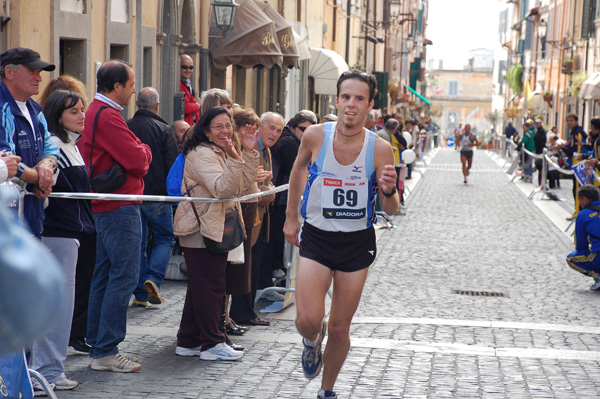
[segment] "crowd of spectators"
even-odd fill
[[[136,91],[132,67],[121,61],[108,61],[97,70],[97,91],[88,105],[86,85],[67,74],[49,81],[37,104],[31,97],[39,94],[40,72],[54,70],[54,65],[42,61],[36,51],[18,47],[1,54],[0,99],[4,104],[0,138],[0,183],[11,178],[36,195],[25,196],[24,217],[30,230],[58,259],[66,278],[66,301],[55,324],[27,349],[30,366],[40,372],[55,390],[68,390],[79,386],[62,372],[69,348],[90,355],[92,371],[135,372],[143,368],[136,356],[118,350],[126,335],[128,307],[152,307],[166,300],[160,291],[170,256],[181,250],[187,265],[188,288],[177,339],[176,355],[198,356],[206,360],[236,360],[244,356],[244,348],[232,342],[229,335],[243,335],[250,327],[271,325],[257,315],[253,306],[258,293],[279,283],[286,275],[283,261],[286,190],[246,202],[183,202],[175,206],[165,202],[47,198],[51,191],[167,196],[165,180],[179,153],[185,155],[181,192],[194,197],[234,198],[271,189],[288,183],[303,133],[309,125],[337,121],[333,113],[320,118],[310,110],[301,110],[287,122],[276,111],[257,115],[254,110],[233,103],[227,91],[213,88],[198,95],[191,85],[193,62],[187,55],[181,57],[181,89],[185,94],[185,117],[170,124],[159,117],[160,96],[156,88],[144,87],[137,95],[135,116],[126,122],[121,113]],[[429,120],[407,121],[405,133],[401,114],[381,116],[371,111],[365,125],[393,145],[402,187],[407,168],[400,169],[403,150],[412,149],[418,153],[421,139],[436,132]],[[222,240],[226,216],[236,212],[245,230],[241,261],[230,253],[216,253],[207,248],[206,240]],[[282,295],[268,289],[260,297],[268,301],[284,300]],[[44,395],[43,387],[34,380],[35,395]]]

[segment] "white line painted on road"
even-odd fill
[[[364,324],[402,324],[425,325],[441,325],[463,327],[490,328],[515,329],[539,330],[580,333],[600,334],[600,327],[594,326],[584,326],[561,324],[537,323],[484,320],[471,320],[449,319],[417,318],[372,317],[354,317],[353,324],[361,323]]]
[[[432,353],[479,356],[529,358],[571,360],[600,361],[600,351],[582,351],[561,349],[503,347],[490,347],[482,345],[472,345],[453,342],[422,342],[418,341],[351,337],[352,347],[357,348],[392,350],[396,350],[420,353]],[[263,342],[271,343],[301,345],[300,335],[294,332],[274,332],[272,328],[267,330],[250,330],[243,336],[234,338],[240,343]],[[147,335],[164,337],[173,341],[173,346],[176,345],[176,335],[178,328],[137,326],[129,326],[127,333],[130,338]]]

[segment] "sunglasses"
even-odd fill
[[[194,66],[181,66],[181,69],[188,70],[193,70],[194,68]]]

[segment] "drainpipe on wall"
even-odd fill
[[[199,52],[200,54],[200,66],[199,87],[199,91],[202,92],[208,90],[209,59],[209,42],[210,12],[210,0],[202,0],[200,4],[200,41],[201,47]]]

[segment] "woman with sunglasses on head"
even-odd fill
[[[180,356],[198,356],[204,360],[235,360],[243,357],[244,352],[235,350],[225,342],[225,335],[219,328],[222,305],[226,289],[226,277],[227,253],[213,253],[206,248],[205,237],[218,242],[223,240],[225,216],[227,212],[234,211],[242,218],[239,202],[180,202],[175,215],[175,234],[180,237],[180,243],[184,251],[188,273],[188,287],[177,339],[176,354]],[[232,119],[228,111],[222,108],[212,108],[205,113],[193,128],[183,148],[186,158],[181,189],[192,197],[225,198],[237,197],[254,183],[258,167],[259,153],[254,149],[258,135],[251,126],[243,129],[240,139],[244,149],[239,153],[232,141],[233,131]]]
[[[90,201],[61,198],[49,198],[49,204],[45,211],[44,230],[42,234],[42,241],[58,260],[64,272],[66,293],[65,300],[58,319],[52,328],[44,336],[33,343],[32,350],[32,368],[42,374],[55,390],[69,390],[77,387],[78,383],[67,378],[63,370],[63,362],[66,357],[71,328],[75,296],[75,278],[80,242],[90,235],[94,235],[95,230]],[[85,117],[83,100],[80,95],[72,91],[56,90],[47,98],[43,110],[53,142],[60,148],[60,156],[53,191],[58,192],[91,192],[86,166],[76,145],[84,126]],[[34,390],[42,392],[41,385],[34,383]]]

